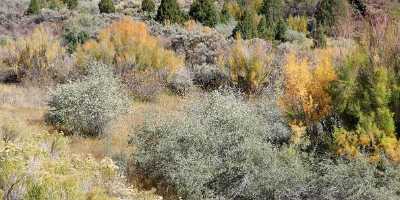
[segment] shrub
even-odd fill
[[[156,100],[156,98],[164,89],[166,83],[165,76],[162,72],[146,71],[140,71],[136,70],[131,72],[130,72],[123,75],[123,81],[130,93],[132,95],[136,98],[142,101],[151,101]]]
[[[271,115],[261,115],[251,106],[231,94],[226,95],[216,92],[197,99],[185,110],[182,118],[175,120],[160,121],[147,123],[141,131],[131,140],[137,149],[134,155],[134,159],[140,167],[144,169],[145,174],[158,182],[162,180],[174,187],[180,197],[184,199],[223,199],[227,198],[240,199],[274,199],[305,185],[310,173],[296,154],[288,149],[279,151],[268,142],[275,134],[270,127],[263,122],[263,118]]]
[[[68,9],[72,9],[71,10],[76,8],[78,5],[78,0],[63,0],[63,3],[67,5]]]
[[[319,166],[322,175],[315,179],[316,186],[319,188],[319,195],[318,199],[395,199],[399,198],[398,187],[399,181],[398,166],[387,163],[375,164],[362,157],[349,161],[339,160],[334,163],[334,161],[325,161],[320,163]]]
[[[47,121],[52,124],[65,131],[90,136],[95,136],[104,134],[107,124],[118,115],[127,111],[128,107],[127,99],[121,91],[119,80],[114,77],[112,70],[109,66],[102,64],[91,64],[88,75],[81,80],[58,86],[50,95],[49,107],[49,112],[47,117]]]
[[[217,11],[213,0],[195,0],[192,4],[190,9],[189,14],[192,18],[207,26],[213,27],[217,24],[219,19]]]
[[[184,95],[189,92],[190,89],[193,85],[192,80],[188,71],[184,70],[180,70],[179,72],[171,76],[168,81],[168,88],[173,92],[176,94],[180,95]]]
[[[329,32],[336,24],[341,17],[346,15],[347,9],[347,1],[343,0],[323,0],[318,3],[315,13],[315,18],[317,21],[317,25],[319,25],[326,30],[329,34]]]
[[[258,35],[258,28],[259,22],[258,17],[254,11],[246,10],[245,10],[243,15],[240,19],[237,25],[234,29],[233,32],[233,36],[237,36],[238,34],[244,39],[249,39],[256,38]]]
[[[79,45],[81,45],[91,38],[95,38],[100,30],[104,28],[108,23],[105,19],[100,16],[93,15],[89,14],[78,14],[68,19],[64,24],[63,36],[65,47],[67,45],[69,53],[73,53]]]
[[[27,11],[28,14],[37,14],[39,13],[41,8],[40,1],[41,0],[31,0]]]
[[[140,194],[126,185],[123,177],[119,175],[118,168],[111,159],[107,158],[100,160],[93,158],[95,157],[72,153],[69,147],[70,140],[62,135],[57,133],[49,133],[45,131],[33,129],[23,123],[16,122],[16,120],[2,117],[0,124],[0,197],[6,199],[47,199],[60,200],[68,198],[75,199],[150,199],[157,200],[156,196],[144,193]],[[12,131],[13,140],[3,140],[3,134],[5,130],[9,135]]]
[[[184,20],[184,16],[176,0],[162,0],[157,12],[156,19],[158,21],[164,23],[168,22],[171,23],[182,23]]]
[[[2,62],[8,67],[14,68],[16,71],[20,80],[28,80],[36,82],[46,82],[50,80],[55,80],[65,78],[58,66],[64,58],[65,54],[65,50],[61,47],[60,42],[51,35],[43,26],[40,26],[35,29],[31,35],[21,38],[19,38],[15,41],[9,43],[4,47],[6,54]]]
[[[284,16],[284,1],[280,0],[263,0],[263,2],[260,11],[261,14],[265,15],[266,18],[269,25],[275,24],[282,20]]]
[[[70,29],[66,29],[64,34],[63,37],[68,48],[68,52],[71,53],[72,53],[76,50],[77,46],[82,44],[88,40],[89,38],[89,33],[88,33],[84,31],[79,31]]]
[[[228,85],[229,80],[229,76],[221,69],[218,67],[214,65],[202,64],[204,65],[198,65],[194,66],[193,71],[193,81],[195,85],[197,85],[206,90],[212,90],[219,89],[220,87]]]
[[[295,30],[288,29],[285,34],[285,41],[300,44],[302,44],[308,40],[305,33],[301,32],[293,31]]]
[[[231,80],[235,86],[239,88],[248,94],[255,93],[259,92],[265,84],[268,77],[268,75],[271,71],[270,65],[272,60],[270,56],[267,55],[270,49],[270,45],[262,40],[257,40],[257,39],[244,42],[239,36],[235,42],[232,48],[228,59],[225,65]]]
[[[280,41],[284,41],[285,39],[285,35],[287,30],[287,26],[285,22],[282,20],[280,20],[277,24],[275,28],[275,35],[274,39]]]
[[[306,16],[298,16],[292,17],[294,16],[289,16],[288,20],[288,27],[292,30],[303,33],[307,33],[308,32],[307,30],[308,20]]]
[[[93,59],[111,65],[115,66],[116,71],[124,72],[125,71],[134,69],[141,70],[164,70],[171,73],[183,65],[183,60],[177,57],[174,52],[163,48],[158,39],[150,35],[145,24],[141,22],[136,22],[129,18],[123,18],[122,20],[115,22],[101,31],[100,32],[97,40],[90,40],[88,41],[77,49],[77,59],[78,65],[84,66]]]
[[[100,12],[101,13],[113,13],[115,12],[115,8],[114,4],[112,0],[100,0],[99,4],[98,5]]]
[[[395,130],[394,114],[390,107],[390,100],[392,92],[390,88],[390,77],[386,68],[377,68],[371,62],[370,58],[365,50],[358,50],[347,59],[344,65],[339,71],[339,80],[335,82],[331,89],[333,98],[334,96],[335,107],[343,122],[343,129],[338,129],[335,133],[335,140],[337,147],[337,152],[342,155],[346,155],[352,157],[361,153],[366,153],[374,157],[378,156],[382,150],[390,159],[400,161],[400,144],[396,137]]]
[[[141,6],[142,11],[149,12],[154,12],[155,10],[156,5],[155,4],[153,0],[143,0]]]
[[[332,98],[328,91],[331,83],[337,79],[336,73],[332,65],[332,58],[330,52],[326,50],[318,53],[317,55],[319,59],[317,66],[312,70],[307,59],[298,60],[295,54],[289,54],[287,58],[287,63],[284,68],[284,73],[286,80],[284,84],[285,89],[282,97],[281,98],[281,104],[291,119],[299,121],[309,125],[322,119],[330,114],[332,110]]]

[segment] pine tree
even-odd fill
[[[287,30],[287,26],[285,22],[283,20],[279,20],[275,28],[275,40],[284,41],[285,39],[285,34]]]
[[[243,39],[250,39],[254,38],[258,36],[258,24],[256,19],[256,15],[253,11],[249,10],[246,9],[243,15],[235,28],[234,27],[233,34],[234,36],[238,34],[239,33]]]
[[[162,0],[157,12],[156,20],[163,23],[167,22],[172,23],[179,23],[183,22],[184,18],[184,16],[181,10],[180,9],[178,4],[176,0]]]
[[[77,7],[78,5],[78,0],[63,0],[63,3],[67,5],[68,9],[73,9]]]
[[[101,13],[111,13],[115,12],[115,9],[114,4],[112,0],[101,0],[98,5],[100,12]]]
[[[281,19],[283,19],[284,14],[283,11],[284,4],[282,0],[264,0],[259,13],[265,15],[266,18],[268,23],[271,25],[273,24],[277,24]]]
[[[141,7],[143,11],[148,12],[154,12],[155,10],[155,4],[153,0],[143,0],[142,3]]]
[[[197,21],[201,22],[203,24],[208,26],[213,27],[218,23],[218,13],[213,0],[195,0],[191,6],[189,13],[190,16]]]
[[[230,13],[229,14],[228,1],[225,1],[222,8],[220,15],[220,19],[221,23],[225,23],[229,21],[231,18],[232,17]]]
[[[40,9],[40,5],[39,0],[31,0],[30,3],[29,7],[27,11],[28,14],[38,14],[41,8]]]
[[[315,13],[315,17],[317,21],[317,24],[322,26],[327,30],[332,27],[335,26],[337,21],[339,17],[345,15],[346,9],[345,3],[346,4],[345,0],[321,0],[317,6],[316,12]]]

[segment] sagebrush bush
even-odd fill
[[[315,179],[315,184],[319,190],[319,195],[318,199],[343,199],[348,200],[352,199],[356,200],[367,199],[396,199],[400,198],[398,186],[400,184],[399,179],[398,166],[387,163],[377,164],[371,163],[366,159],[361,157],[354,160],[348,161],[340,160],[335,163],[329,160],[319,163],[319,169],[322,175]]]
[[[79,80],[62,85],[59,85],[50,95],[50,99],[48,103],[50,108],[47,117],[47,121],[60,129],[68,132],[90,136],[97,136],[105,133],[105,129],[109,122],[114,119],[120,114],[127,112],[129,108],[127,97],[126,97],[121,89],[120,82],[117,78],[115,78],[111,67],[100,63],[94,63],[89,66],[88,75],[81,80]]]
[[[115,8],[114,4],[112,0],[100,0],[99,4],[98,5],[100,12],[101,13],[113,13],[115,12]]]
[[[231,93],[225,94],[214,92],[205,96],[201,96],[187,106],[181,118],[175,120],[171,118],[165,120],[153,119],[158,122],[149,121],[139,133],[135,135],[132,141],[136,148],[134,158],[139,167],[144,169],[144,173],[151,178],[158,181],[162,180],[174,187],[178,195],[186,199],[223,199],[227,198],[242,199],[274,199],[305,184],[307,179],[310,174],[308,170],[296,154],[288,149],[280,151],[268,142],[276,141],[275,136],[281,134],[274,131],[283,130],[282,134],[288,134],[287,126],[282,124],[280,128],[270,126],[276,118],[275,114],[270,114],[274,109],[263,111],[258,111],[253,107]],[[270,119],[270,123],[265,123],[265,118]]]
[[[7,67],[14,68],[20,80],[26,79],[35,82],[42,81],[46,82],[53,79],[61,79],[66,74],[62,74],[62,70],[60,66],[65,56],[65,49],[60,45],[60,41],[52,36],[43,26],[40,26],[35,29],[31,35],[19,38],[17,40],[10,42],[2,48],[5,50],[5,55],[2,59],[3,62]]]

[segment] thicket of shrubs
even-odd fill
[[[400,128],[399,29],[396,21],[390,17],[372,12],[360,1],[333,0],[309,1],[255,0],[256,1],[228,0],[223,2],[208,0],[197,0],[190,5],[174,0],[162,0],[154,20],[138,22],[118,13],[108,15],[99,13],[123,12],[137,18],[143,17],[143,12],[134,12],[141,5],[109,0],[101,0],[89,17],[64,10],[68,14],[51,17],[52,24],[63,24],[62,40],[57,39],[58,29],[51,33],[41,26],[24,36],[2,37],[0,44],[0,79],[9,74],[18,81],[29,81],[33,84],[47,82],[58,84],[50,95],[47,120],[55,129],[86,136],[103,136],[110,122],[130,109],[129,100],[125,92],[134,96],[136,100],[152,101],[166,88],[178,95],[189,95],[181,101],[193,100],[176,117],[150,119],[132,138],[133,162],[125,162],[130,167],[139,169],[146,178],[165,195],[172,193],[183,199],[399,199],[399,177],[400,143],[398,139]],[[69,195],[74,199],[109,199],[118,190],[112,187],[127,188],[113,181],[117,171],[111,162],[103,161],[112,168],[113,177],[103,175],[104,164],[85,157],[69,157],[56,150],[42,150],[49,146],[56,149],[65,143],[62,136],[42,134],[29,138],[10,127],[2,126],[0,130],[0,181],[0,197],[8,199],[60,199],[62,195]],[[31,0],[28,13],[35,14],[43,8],[59,9],[65,6],[75,9],[77,0]],[[26,167],[32,164],[28,157],[44,159],[42,167],[36,174],[26,174]],[[148,14],[144,19],[151,18],[156,5],[152,0],[144,0],[140,8]],[[43,13],[35,16],[20,16],[24,23],[38,23],[48,20]],[[99,181],[87,187],[81,177]],[[211,92],[229,86],[234,92]],[[92,175],[83,165],[94,168]],[[0,20],[7,21],[6,17],[0,11]],[[194,90],[193,85],[200,87],[206,91]],[[24,177],[20,182],[14,177]]]
[[[12,119],[7,116],[3,116],[0,125],[0,198],[5,199],[52,199],[56,200],[71,199],[158,199],[158,197],[150,193],[140,193],[125,185],[125,178],[121,176],[118,168],[111,159],[105,158],[100,161],[91,156],[85,156],[72,153],[68,146],[70,141],[64,136],[58,133],[50,133],[43,131],[36,131],[30,128],[16,119]]]
[[[40,26],[35,29],[31,35],[19,38],[13,41],[9,42],[2,48],[4,52],[1,59],[5,66],[15,70],[18,80],[22,80],[45,83],[51,82],[54,80],[60,80],[64,79],[68,70],[68,66],[64,66],[63,70],[58,65],[62,65],[65,57],[65,50],[61,45],[59,40],[52,36],[50,32],[43,26]]]
[[[369,162],[366,158],[359,157],[355,160],[335,160],[322,156],[316,158],[313,153],[302,153],[298,147],[285,145],[290,139],[276,134],[288,132],[288,128],[278,110],[271,104],[265,103],[256,107],[231,93],[213,92],[188,104],[182,116],[175,119],[171,118],[148,122],[138,134],[134,135],[132,143],[137,149],[133,156],[137,166],[149,178],[156,184],[165,183],[180,197],[184,199],[224,199],[228,198],[241,199],[357,199],[371,198],[376,199],[385,199],[398,198],[398,190],[396,186],[399,182],[399,176],[396,171],[399,168],[385,161],[375,164]],[[274,123],[280,121],[284,123]]]

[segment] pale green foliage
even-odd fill
[[[111,159],[107,158],[99,161],[90,156],[84,156],[71,153],[68,147],[69,142],[67,138],[60,134],[55,133],[51,134],[30,129],[29,127],[24,124],[2,117],[0,123],[0,197],[7,199],[43,200],[47,199],[56,200],[72,199],[76,200],[99,199],[157,199],[150,195],[140,196],[136,192],[125,185],[123,177],[119,175],[118,168]]]
[[[120,114],[126,112],[128,108],[127,98],[121,90],[119,80],[113,76],[112,68],[106,65],[98,63],[90,66],[88,75],[81,80],[58,86],[51,94],[49,105],[48,121],[53,124],[66,131],[88,135],[96,135],[103,134],[105,128],[110,121],[114,119]]]
[[[259,111],[239,98],[232,94],[222,94],[218,92],[214,92],[204,97],[197,98],[194,102],[190,103],[184,113],[182,118],[176,120],[170,119],[166,121],[150,122],[133,139],[133,143],[137,148],[134,158],[139,166],[145,170],[146,175],[155,180],[164,180],[175,188],[179,195],[186,199],[222,199],[226,198],[239,199],[271,199],[278,198],[286,193],[306,184],[306,179],[310,174],[301,161],[295,151],[291,149],[277,150],[270,142],[275,140],[276,132],[287,133],[287,126],[279,123],[279,118],[274,113],[278,110],[271,109],[264,111]],[[267,119],[272,121],[266,123]]]

